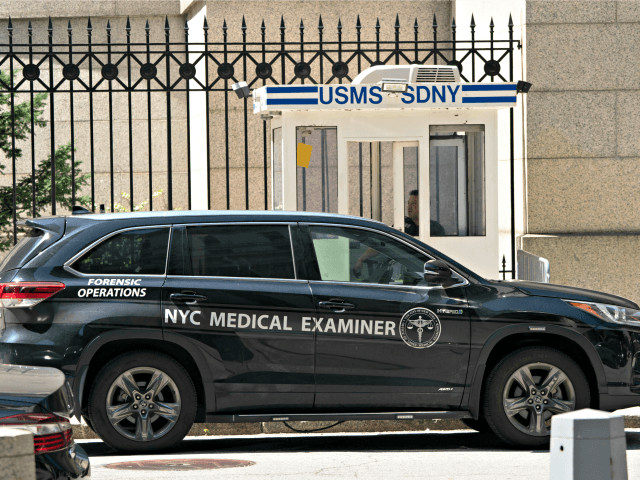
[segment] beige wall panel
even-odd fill
[[[28,17],[84,17],[90,15],[94,17],[100,16],[131,15],[177,15],[181,14],[180,0],[94,0],[90,1],[82,0],[67,0],[63,2],[56,0],[3,0],[0,4],[0,16],[7,16],[27,18]]]
[[[527,146],[528,158],[549,158],[612,157],[616,156],[615,103],[615,92],[537,92],[532,90],[528,93],[527,108]]]
[[[640,0],[619,0],[616,5],[617,21],[620,22],[636,22],[640,21]]]
[[[636,281],[624,281],[637,278],[638,265],[635,260],[640,249],[640,236],[634,235],[600,236],[539,236],[529,235],[522,238],[523,249],[540,256],[547,258],[550,262],[551,283],[578,287],[607,292],[629,298],[636,302],[640,302],[640,283]]]
[[[640,208],[640,201],[637,197],[637,180],[640,176],[640,158],[625,158],[599,159],[530,159],[528,163],[529,182],[528,187],[529,233],[568,233],[623,232],[640,231],[640,216],[636,215]]]
[[[535,91],[554,90],[558,91],[577,90],[585,90],[636,89],[640,87],[640,80],[636,73],[640,65],[640,33],[635,25],[627,24],[595,24],[585,25],[564,24],[560,25],[527,25],[527,81],[533,83]]]
[[[528,26],[536,24],[597,23],[611,23],[616,21],[616,3],[627,3],[625,2],[590,0],[575,1],[567,0],[530,0],[526,2],[526,22]]]
[[[637,112],[640,112],[640,92],[636,91],[623,91],[616,93],[617,97],[617,126],[616,130],[617,140],[617,151],[618,155],[623,157],[630,156],[640,156],[640,117]]]

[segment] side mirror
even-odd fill
[[[458,283],[458,279],[453,277],[453,272],[445,262],[441,260],[430,260],[424,264],[424,278],[427,283],[432,284],[440,285],[444,287],[450,286]]]

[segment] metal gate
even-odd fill
[[[205,18],[196,42],[190,40],[189,26],[171,28],[167,17],[163,31],[164,41],[156,41],[147,21],[143,32],[133,32],[128,17],[122,42],[112,41],[112,24],[79,26],[68,23],[65,42],[61,42],[50,18],[46,33],[35,31],[31,23],[19,33],[8,20],[6,40],[0,44],[0,103],[7,108],[1,115],[5,122],[0,145],[12,167],[12,192],[1,195],[0,228],[4,227],[6,236],[16,242],[18,232],[16,222],[20,217],[68,211],[73,204],[83,203],[94,211],[100,203],[108,204],[107,210],[118,210],[117,186],[129,187],[124,202],[132,212],[142,197],[148,197],[144,209],[158,209],[153,200],[159,183],[166,188],[166,208],[172,210],[178,205],[191,209],[192,126],[190,92],[204,92],[208,208],[224,183],[225,196],[220,203],[230,209],[231,163],[243,166],[245,207],[249,209],[249,144],[261,144],[264,200],[263,208],[268,209],[268,169],[269,149],[266,125],[257,125],[248,119],[251,105],[232,96],[231,84],[245,79],[251,88],[267,84],[349,83],[360,71],[374,65],[393,64],[457,64],[464,81],[514,81],[514,49],[521,46],[513,37],[513,22],[509,19],[507,39],[494,39],[493,19],[489,26],[489,38],[476,40],[476,26],[472,16],[468,34],[460,40],[454,19],[443,39],[435,15],[426,29],[420,26],[426,22],[416,19],[408,37],[396,16],[393,38],[381,38],[379,20],[375,26],[375,40],[362,40],[360,17],[355,24],[355,40],[343,41],[343,24],[337,22],[337,40],[324,40],[325,25],[320,17],[311,36],[302,22],[292,30],[280,21],[278,42],[267,41],[265,23],[250,35],[244,18],[240,27],[242,41],[229,42],[227,21],[214,32]],[[231,102],[237,102],[243,127],[230,141]],[[31,162],[31,174],[16,175],[16,162],[20,160],[25,149]],[[512,108],[511,113],[511,178],[512,232],[514,225],[513,201],[514,148]],[[211,180],[211,161],[224,162],[224,180]],[[171,148],[177,142],[172,127],[185,132],[186,148]],[[178,183],[174,170],[178,156],[186,167],[186,189],[183,173]],[[133,180],[141,180],[140,171],[147,181],[142,195]],[[105,29],[106,41],[94,41],[96,29]],[[185,109],[178,123],[175,118],[176,101]],[[211,106],[219,105],[222,115],[212,115]],[[37,139],[40,132],[48,132],[48,142]],[[167,167],[160,180],[157,170],[160,164]],[[82,159],[77,158],[80,145],[86,146]],[[96,169],[102,169],[104,180],[97,180]],[[96,183],[108,183],[100,194]],[[49,162],[36,162],[44,155],[50,156]],[[212,148],[212,138],[219,140],[219,147]],[[161,121],[153,116],[158,110],[162,113]],[[158,139],[158,128],[166,138]],[[129,145],[122,152],[120,142]]]

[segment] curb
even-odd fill
[[[441,420],[386,420],[348,421],[322,431],[328,433],[362,433],[416,431],[469,430],[467,426],[459,420],[449,419]],[[297,433],[290,429],[282,422],[264,422],[260,423],[240,423],[236,424],[206,423],[194,424],[186,436],[212,436],[251,435],[285,433]],[[100,439],[87,425],[73,425],[73,435],[75,439]],[[312,430],[329,426],[336,422],[286,422],[297,430]],[[640,417],[632,416],[625,416],[625,428],[640,428]]]

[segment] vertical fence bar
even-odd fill
[[[472,82],[475,82],[476,73],[475,72],[475,36],[475,28],[476,24],[475,23],[473,14],[472,14],[470,26],[471,32],[471,52],[472,74]]]
[[[31,179],[32,201],[32,216],[36,218],[36,193],[35,170],[35,122],[34,101],[33,80],[30,80],[30,130],[31,152]],[[31,22],[30,20],[28,25],[29,59],[29,65],[33,64],[33,40],[32,38],[33,30]]]
[[[437,32],[438,26],[435,13],[434,12],[433,19],[432,27],[433,31],[433,51],[434,65],[438,65],[438,39]]]
[[[8,28],[10,64],[10,83],[11,91],[10,98],[11,120],[11,135],[12,141],[11,145],[12,155],[12,184],[13,188],[12,197],[12,209],[13,231],[13,244],[17,244],[17,194],[16,189],[17,185],[16,161],[15,140],[15,104],[14,81],[14,76],[13,43],[13,27],[11,17],[9,17]]]
[[[205,16],[203,25],[205,48],[205,85],[206,87],[205,92],[206,100],[205,98],[206,112],[206,145],[207,167],[207,203],[209,211],[212,207],[211,202],[211,186],[210,182],[211,174],[211,166],[210,143],[211,139],[210,134],[210,120],[209,97],[210,93],[209,88],[210,83],[209,80],[209,60],[210,60],[208,50],[209,45],[208,42],[208,29],[209,29],[206,16]]]
[[[493,17],[491,17],[490,24],[490,60],[493,61],[494,59],[494,24]],[[490,75],[492,84],[495,80],[495,75]]]
[[[152,146],[151,103],[151,80],[150,78],[146,80],[147,84],[147,111],[148,119],[147,123],[148,145],[148,161],[149,171],[148,175],[149,177],[148,181],[149,191],[149,210],[153,212],[153,186],[152,171],[153,164],[152,157]],[[147,19],[145,27],[146,45],[146,64],[150,65],[151,61],[150,54],[150,29],[148,19]]]
[[[358,72],[359,73],[362,71],[361,66],[362,61],[361,40],[361,27],[362,29],[360,18],[358,14],[356,24],[356,32],[357,50]]]
[[[399,15],[397,14],[395,23],[394,27],[395,35],[395,59],[396,65],[398,65],[400,61],[400,55],[399,40],[400,30]]]
[[[341,20],[339,17],[337,29],[338,39],[338,61],[342,63],[342,27]],[[343,78],[344,77],[340,76],[339,81],[340,84],[342,84],[342,80]]]
[[[226,176],[226,206],[227,210],[230,209],[230,175],[229,168],[230,164],[229,159],[229,136],[228,129],[229,125],[228,102],[228,79],[224,78],[224,94],[225,116],[225,154]],[[227,49],[227,28],[226,19],[223,19],[223,26],[224,58],[224,64],[227,65],[228,58]]]
[[[510,120],[510,191],[511,213],[511,251],[512,262],[511,271],[512,279],[516,279],[516,244],[515,221],[515,150],[514,127],[514,107],[509,108]],[[509,28],[509,69],[510,67],[509,81],[513,83],[514,68],[513,53],[513,21],[510,13],[508,28]]]
[[[166,51],[165,56],[166,78],[166,89],[167,93],[166,97],[167,127],[167,165],[168,209],[173,211],[173,202],[172,173],[172,149],[171,142],[172,138],[171,131],[171,92],[170,87],[171,83],[170,76],[170,28],[168,20],[168,15],[165,18],[165,39]]]
[[[192,210],[192,203],[191,194],[192,190],[191,171],[191,163],[190,124],[191,126],[190,117],[190,80],[185,78],[186,90],[186,106],[187,126],[186,124],[187,132],[187,169],[188,205],[188,210]],[[188,33],[189,29],[187,21],[185,19],[184,30],[185,52],[185,59],[188,64],[189,62],[189,46]]]
[[[71,146],[71,182],[71,205],[74,206],[76,197],[75,192],[76,187],[75,182],[75,144],[74,111],[74,85],[73,79],[69,81],[70,85],[69,87],[70,91],[70,124]],[[72,29],[70,19],[68,25],[69,60],[69,64],[73,64],[72,49]]]
[[[264,185],[264,200],[265,210],[268,210],[268,176],[267,172],[268,162],[268,155],[267,150],[268,146],[267,137],[267,122],[263,120],[263,163]],[[263,18],[261,26],[261,43],[262,59],[262,63],[266,63],[266,46],[265,41],[266,27]],[[266,85],[266,79],[262,79],[262,86]]]
[[[453,17],[452,20],[451,28],[452,34],[452,62],[456,62],[456,28],[455,17]],[[462,67],[460,63],[460,74],[462,73],[461,71]]]
[[[319,62],[320,70],[320,84],[324,84],[324,71],[323,67],[324,63],[323,40],[323,30],[324,28],[321,15],[319,17],[318,29],[319,39],[319,52],[320,64]]]
[[[133,146],[132,123],[132,97],[131,88],[132,84],[131,77],[131,44],[130,40],[131,28],[129,16],[127,18],[127,22],[125,27],[127,43],[127,51],[128,89],[127,96],[128,94],[128,127],[129,149],[129,166],[130,170],[129,174],[130,178],[129,180],[130,188],[130,211],[134,212],[134,180],[133,173],[134,169],[133,164]]]
[[[53,27],[51,17],[49,17],[48,31],[49,49],[49,71],[50,111],[50,123],[51,145],[51,193],[52,215],[56,215],[56,173],[55,150],[55,123],[54,114],[55,110],[54,101],[54,89],[53,66]]]
[[[92,25],[89,17],[87,27],[88,44],[89,66],[89,121],[90,143],[90,159],[91,181],[91,210],[95,213],[95,168],[94,164],[95,160],[94,141],[93,95],[93,64],[92,41]]]
[[[376,65],[380,65],[381,64],[380,57],[380,25],[379,18],[376,19],[376,24],[375,28],[376,32],[376,59],[375,63]]]
[[[243,100],[244,112],[244,143],[245,177],[245,209],[249,211],[249,170],[248,147],[248,112],[247,99],[246,96]],[[246,33],[247,28],[244,15],[243,15],[241,27],[243,41],[243,78],[247,79],[247,56]]]
[[[110,211],[114,213],[115,207],[114,184],[114,160],[113,149],[114,145],[113,138],[113,117],[112,80],[108,78],[108,99],[109,121],[110,151],[110,198],[111,200]],[[110,21],[108,20],[106,29],[107,33],[108,53],[108,65],[111,65],[111,30]]]
[[[418,38],[419,27],[417,17],[415,18],[414,27],[414,58],[415,63],[419,63],[419,49]]]

